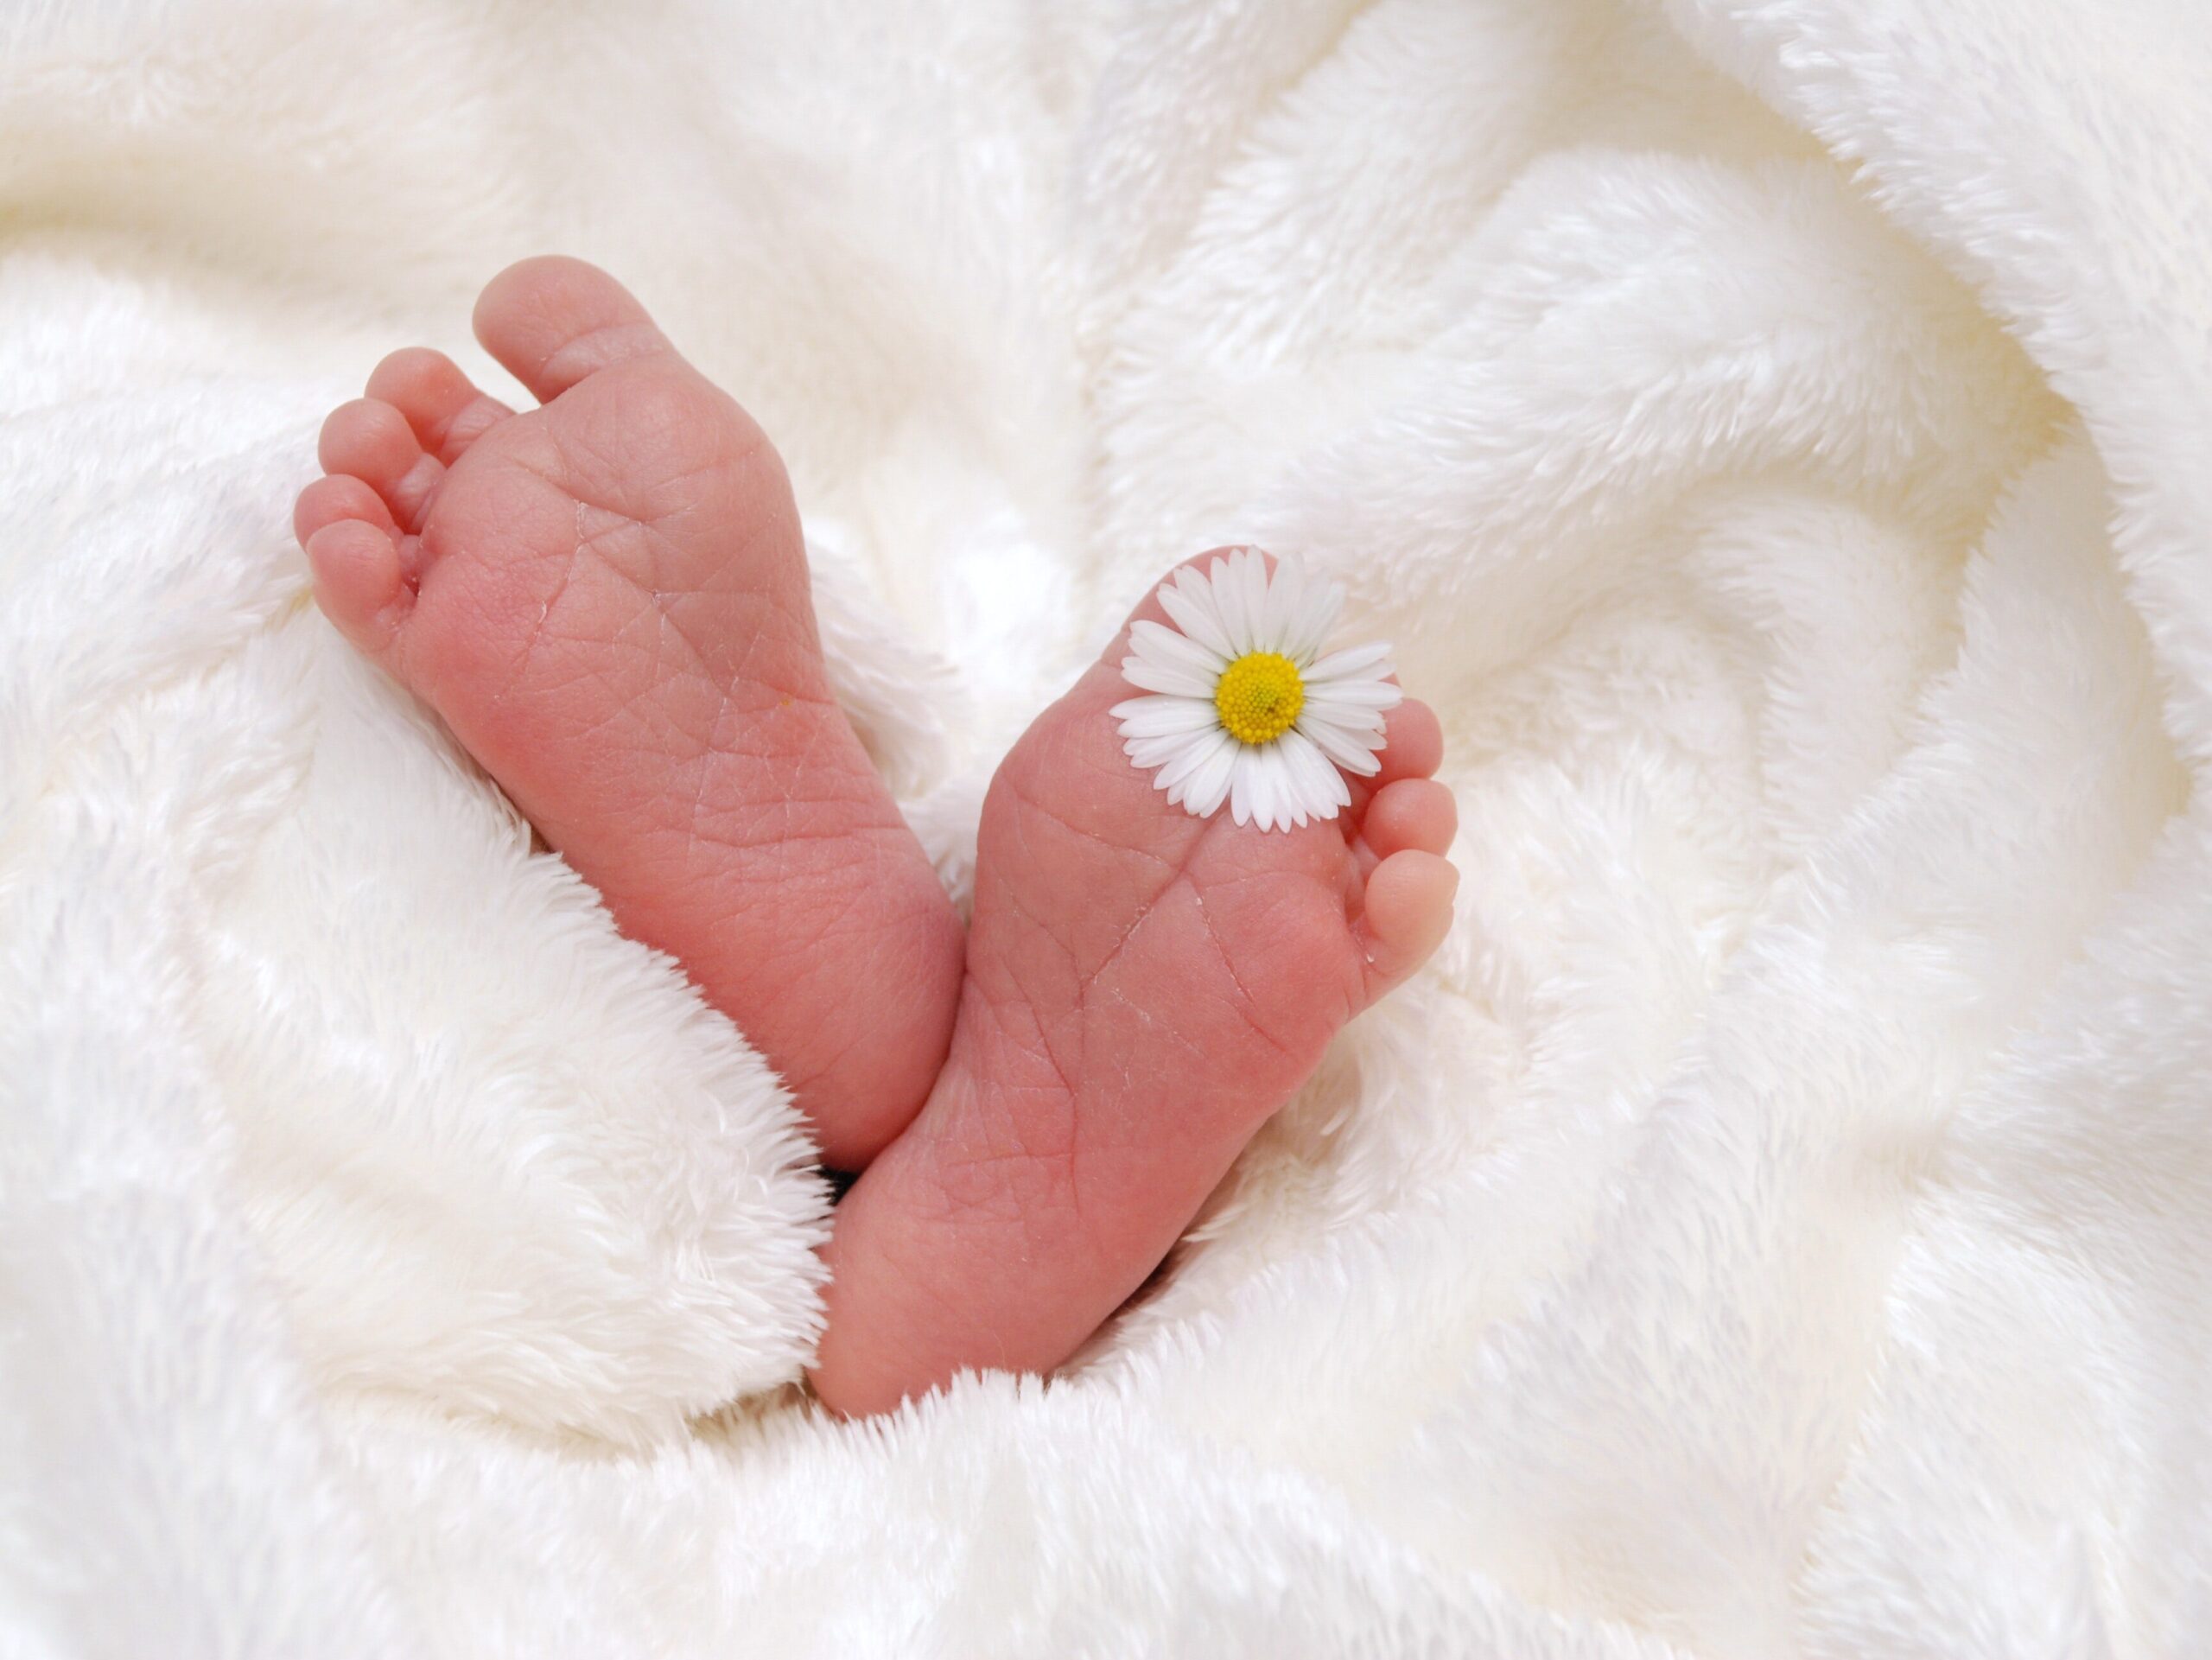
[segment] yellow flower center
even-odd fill
[[[1305,700],[1304,687],[1295,665],[1289,658],[1273,652],[1255,652],[1231,661],[1217,683],[1215,701],[1223,727],[1243,743],[1255,746],[1274,741],[1294,724]]]

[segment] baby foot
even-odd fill
[[[478,391],[448,358],[418,348],[386,358],[359,399],[328,417],[319,446],[327,476],[302,493],[295,517],[322,607],[346,638],[429,704],[551,844],[600,892],[624,932],[673,956],[784,1076],[834,1165],[859,1166],[897,1133],[921,1103],[944,1055],[957,999],[962,936],[944,891],[830,693],[817,634],[799,521],[781,461],[751,417],[680,358],[633,299],[602,271],[569,258],[537,258],[509,268],[486,288],[474,313],[478,338],[542,403],[518,415]]]
[[[1065,1358],[1159,1263],[1248,1140],[1312,1072],[1338,1029],[1419,967],[1444,937],[1458,876],[1442,855],[1456,828],[1452,795],[1432,779],[1442,743],[1433,714],[1412,702],[1391,712],[1378,778],[1352,783],[1353,806],[1335,819],[1284,832],[1236,826],[1227,810],[1203,821],[1169,802],[1126,756],[1110,707],[1132,695],[1121,673],[1128,633],[1030,729],[1001,766],[983,807],[967,973],[950,1060],[920,1117],[861,1178],[840,1205],[830,1247],[829,1322],[811,1380],[824,1402],[847,1415],[885,1410],[969,1367],[1046,1371]],[[1163,619],[1155,596],[1131,620]]]

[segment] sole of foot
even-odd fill
[[[1439,723],[1425,705],[1408,701],[1390,713],[1378,777],[1354,783],[1352,806],[1332,820],[1270,832],[1173,806],[1126,757],[1110,708],[1132,694],[1121,672],[1127,629],[1095,667],[1033,725],[997,773],[983,809],[965,983],[950,1059],[922,1115],[846,1194],[830,1246],[829,1322],[810,1378],[821,1400],[846,1415],[885,1411],[972,1368],[1045,1372],[1065,1359],[1149,1275],[1254,1134],[1312,1073],[1337,1031],[1425,963],[1447,932],[1458,875],[1443,855],[1457,830],[1453,798],[1432,775],[1442,758]],[[1129,620],[1164,620],[1156,597]]]
[[[783,1076],[833,1165],[857,1168],[896,1135],[923,1103],[946,1052],[960,981],[963,934],[944,893],[830,692],[818,640],[799,520],[782,461],[746,411],[687,364],[623,287],[582,261],[544,257],[509,267],[485,289],[474,312],[477,337],[539,404],[518,413],[481,391],[443,354],[418,347],[394,353],[371,375],[365,397],[334,410],[320,436],[324,476],[302,493],[295,515],[321,607],[344,636],[428,703],[545,837],[601,894],[623,932],[672,956]]]

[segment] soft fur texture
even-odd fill
[[[2212,16],[2193,0],[1255,0],[1072,6],[48,3],[0,23],[0,1650],[10,1655],[2185,1655],[2211,1630],[2212,811],[2192,789],[2212,752]],[[986,1377],[883,1424],[837,1426],[799,1401],[828,1199],[775,1083],[665,962],[626,942],[447,741],[315,615],[285,520],[321,414],[406,340],[460,351],[474,287],[512,257],[554,248],[606,263],[778,437],[798,477],[842,690],[956,887],[992,760],[1164,565],[1210,543],[1254,539],[1331,567],[1446,721],[1463,820],[1461,925],[1429,973],[1354,1030],[1249,1154],[1158,1288],[1054,1385]]]

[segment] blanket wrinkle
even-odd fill
[[[550,8],[440,0],[42,0],[0,18],[0,1652],[11,1656],[1491,1655],[1603,1660],[2191,1655],[2212,1625],[2212,15],[2186,0],[1251,0]],[[350,653],[314,611],[287,521],[321,419],[391,347],[423,340],[504,384],[466,334],[474,287],[512,258],[557,248],[607,264],[777,438],[798,488],[836,690],[962,900],[993,764],[1165,566],[1207,544],[1255,540],[1328,570],[1446,724],[1461,915],[1433,964],[1352,1028],[1247,1153],[1148,1288],[1052,1383],[985,1375],[876,1423],[832,1423],[803,1398],[831,1202],[787,1093],[671,963],[628,940],[428,714]]]

